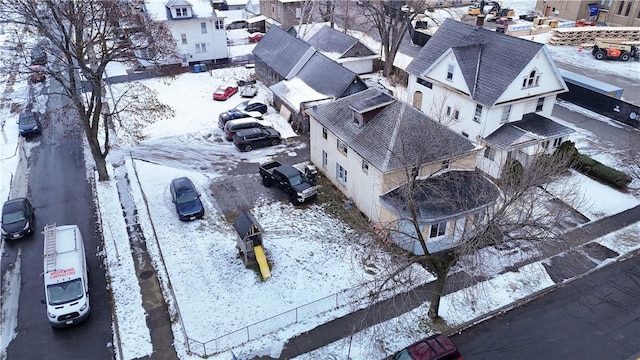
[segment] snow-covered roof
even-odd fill
[[[305,102],[314,101],[332,98],[332,96],[320,93],[315,90],[299,78],[295,77],[289,80],[284,80],[270,87],[271,91],[289,105],[292,109],[296,110],[300,109],[300,105]]]
[[[194,18],[205,18],[218,17],[211,4],[208,0],[192,0],[188,2],[183,0],[180,0],[169,2],[162,0],[145,0],[144,6],[146,13],[153,19],[157,21],[165,21],[170,20],[168,10],[168,6],[191,6]]]

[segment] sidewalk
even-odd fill
[[[288,340],[283,349],[279,359],[291,359],[302,354],[315,350],[370,327],[394,318],[412,310],[425,302],[429,298],[429,294],[433,287],[433,283],[427,283],[408,293],[399,294],[387,300],[375,304],[324,324]],[[546,257],[553,266],[545,266],[549,274],[557,285],[568,279],[583,275],[598,265],[588,258],[600,259],[605,258],[612,258],[623,254],[619,254],[598,244],[587,244],[600,237],[640,221],[640,205],[628,210],[586,224],[566,232],[566,238],[573,241],[569,246],[572,250],[565,252],[547,253]],[[458,286],[463,282],[450,278],[448,282],[449,286],[444,290],[446,295],[462,289]],[[542,257],[534,258],[517,265],[521,267],[546,258]],[[487,314],[470,322],[471,325],[492,315]],[[268,356],[254,357],[253,360],[269,360],[274,358]],[[517,306],[530,300],[525,298],[511,306]],[[555,286],[548,288],[543,292],[554,290]],[[536,293],[530,297],[539,297],[541,293]],[[463,274],[457,274],[453,276],[463,276]]]

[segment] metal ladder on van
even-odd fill
[[[45,250],[46,266],[45,272],[49,272],[55,270],[56,262],[56,224],[45,224],[44,232]]]

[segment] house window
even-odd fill
[[[186,45],[187,43],[187,35],[185,34],[181,34],[181,37],[182,45]]]
[[[553,143],[553,147],[557,147],[561,145],[562,141],[562,137],[556,139],[554,139]]]
[[[224,29],[224,21],[222,20],[215,20],[215,29],[219,30]]]
[[[449,116],[451,115],[452,109],[450,106],[447,106],[446,115]]]
[[[501,119],[501,123],[505,123],[508,122],[510,115],[512,105],[508,105],[503,108],[502,118]]]
[[[340,164],[336,163],[336,176],[337,180],[343,184],[346,184],[347,182],[347,170],[343,168]]]
[[[543,141],[540,146],[544,150],[548,149],[549,145],[549,141],[547,140],[548,141]]]
[[[529,75],[523,79],[523,83],[521,87],[526,88],[534,87],[539,85],[539,81],[540,75],[536,70],[532,70]]]
[[[201,25],[201,32],[202,34],[206,34],[207,32],[207,27],[205,22],[202,22]]]
[[[462,133],[461,131],[462,136],[467,137],[465,138],[469,138],[469,134],[463,131]]]
[[[480,121],[482,113],[482,106],[479,104],[477,104],[476,107],[473,119],[474,122],[480,123]]]
[[[534,111],[539,112],[543,110],[543,109],[545,98],[543,97],[539,98],[537,100],[536,110]]]
[[[495,149],[488,146],[487,146],[484,152],[484,157],[489,159],[490,160],[494,161],[495,159],[496,152]]]
[[[196,45],[196,53],[205,53],[206,51],[206,44],[204,43],[199,43],[197,44]]]
[[[362,170],[366,173],[368,173],[369,167],[369,163],[365,160],[363,158],[362,163]]]
[[[421,78],[417,78],[417,83],[422,85],[430,89],[432,89],[432,83],[428,81]]]
[[[460,119],[459,118],[460,113],[458,109],[454,110],[454,119],[456,120]]]
[[[327,152],[323,150],[322,153],[322,167],[326,169],[328,162],[328,156]]]
[[[617,15],[621,15],[622,11],[624,7],[624,1],[621,1],[617,12]]]
[[[443,221],[436,224],[432,224],[430,227],[430,238],[433,238],[439,236],[445,235],[447,221]]]
[[[630,0],[627,5],[627,6],[624,16],[628,17],[631,9],[632,3]]]
[[[447,80],[452,80],[453,78],[454,66],[453,64],[449,64],[448,67],[447,76]]]
[[[328,135],[327,129],[323,127],[322,133],[322,137],[325,139],[327,139]]]
[[[187,8],[176,8],[176,17],[184,17],[188,16]]]
[[[346,143],[345,143],[339,139],[337,141],[337,147],[338,151],[339,151],[345,155],[347,155],[348,151],[348,147],[347,147]]]

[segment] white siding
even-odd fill
[[[367,172],[362,170],[362,157],[349,147],[346,155],[337,150],[337,137],[327,129],[327,139],[323,139],[323,126],[312,117],[310,119],[310,159],[327,178],[341,190],[346,197],[352,199],[355,205],[373,221],[378,221],[380,215],[379,213],[380,180],[382,176],[380,172],[370,164]],[[347,181],[345,185],[336,178],[336,163],[340,164],[343,168],[347,170]],[[324,150],[327,154],[327,165],[323,168],[322,161],[322,154]]]
[[[373,60],[369,59],[361,59],[359,60],[338,62],[343,66],[348,69],[357,74],[367,74],[373,72]]]
[[[177,44],[180,54],[189,54],[188,62],[196,62],[226,58],[228,57],[226,37],[226,31],[223,29],[215,29],[215,19],[196,19],[192,20],[168,21],[167,24]],[[196,44],[202,44],[204,43],[206,47],[206,52],[196,53]],[[207,24],[207,33],[202,35],[201,26],[202,21]],[[181,34],[186,34],[187,40],[187,45],[182,45]]]

